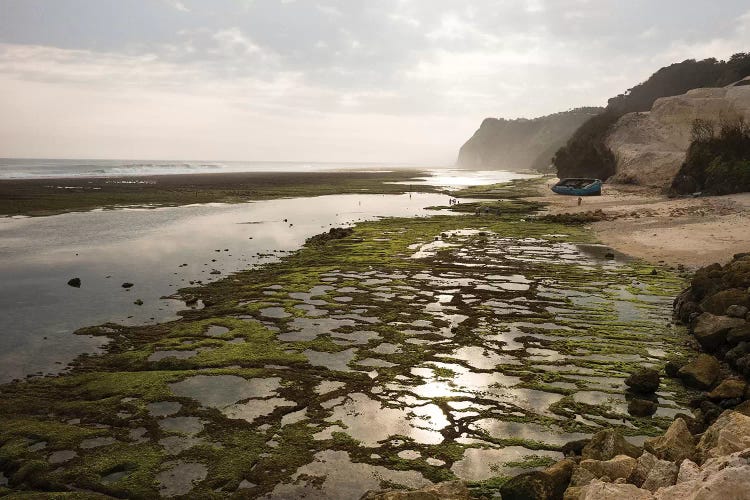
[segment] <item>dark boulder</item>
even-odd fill
[[[625,384],[634,392],[644,394],[651,394],[657,391],[660,383],[660,379],[659,372],[650,368],[643,368],[633,373],[625,380]]]
[[[706,426],[710,425],[723,413],[724,409],[720,406],[710,401],[706,400],[701,404],[700,409],[701,413],[703,416],[703,421]]]
[[[578,440],[570,441],[563,445],[561,449],[562,453],[566,456],[580,456],[584,448],[590,441],[590,439],[582,439]]]
[[[736,367],[739,360],[750,353],[750,342],[743,341],[727,351],[723,359],[731,366]]]
[[[699,303],[703,311],[716,315],[724,315],[731,306],[740,306],[745,308],[745,314],[750,304],[750,294],[744,289],[731,288],[719,291],[709,296]],[[743,314],[735,317],[745,317]]]
[[[726,340],[728,332],[732,329],[746,324],[743,319],[733,318],[726,316],[718,316],[707,312],[700,315],[693,326],[693,334],[697,340],[705,350],[712,352],[718,349]]]
[[[72,287],[79,288],[81,287],[81,279],[77,277],[70,279],[67,283],[68,285]]]
[[[553,488],[552,492],[551,499],[562,499],[566,490],[570,483],[573,471],[576,465],[575,461],[571,459],[564,459],[557,462],[543,471],[551,479]]]
[[[742,357],[738,359],[734,365],[737,371],[746,377],[750,378],[750,354],[747,354]]]
[[[135,285],[132,283],[126,282],[122,284],[121,287],[127,289],[131,288]]]
[[[728,344],[732,345],[736,345],[742,342],[750,341],[750,323],[747,323],[744,325],[733,328],[727,333],[726,340]]]
[[[685,324],[689,324],[694,318],[698,316],[703,312],[699,304],[693,301],[686,301],[678,304],[675,308],[675,314],[677,318],[681,323]]]
[[[686,363],[686,361],[673,359],[668,361],[665,365],[664,370],[668,377],[674,378],[678,376],[678,372]]]
[[[652,400],[636,398],[628,399],[628,413],[633,416],[638,417],[649,417],[655,414],[658,408],[658,403]]]
[[[670,190],[679,195],[685,195],[695,193],[701,190],[701,183],[691,175],[680,172],[673,179]]]
[[[717,404],[723,409],[731,409],[737,406],[743,402],[742,398],[733,398],[731,399],[726,399],[722,400]]]
[[[699,301],[706,297],[715,293],[723,288],[722,283],[721,274],[722,268],[720,264],[715,263],[698,270],[691,281],[691,290],[697,301]]]
[[[500,489],[501,496],[503,500],[552,500],[555,489],[555,485],[551,477],[545,473],[540,471],[533,471],[520,474],[512,478],[503,485]]]
[[[728,316],[733,317],[740,318],[744,319],[747,315],[750,310],[747,306],[734,304],[727,307],[725,314]]]
[[[684,366],[679,370],[678,375],[683,381],[688,386],[703,390],[711,388],[719,376],[720,372],[720,364],[714,357],[706,354],[700,354],[697,358]]]
[[[734,288],[747,289],[750,285],[750,257],[746,256],[741,256],[741,257],[732,261],[724,267],[723,280],[726,288]]]

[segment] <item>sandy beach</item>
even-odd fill
[[[605,220],[594,222],[592,226],[601,241],[626,254],[653,262],[695,268],[715,262],[726,263],[736,253],[750,251],[750,192],[724,196],[670,198],[654,189],[624,185],[605,185],[602,196],[584,198],[578,207],[576,197],[557,196],[548,189],[557,180],[551,179],[540,190],[541,195],[530,199],[548,204],[547,211],[552,214],[579,213],[602,210],[606,216]]]

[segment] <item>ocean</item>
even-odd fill
[[[287,162],[249,161],[245,162],[193,161],[144,161],[122,160],[68,159],[32,159],[0,158],[0,180],[27,179],[43,179],[140,176],[194,174],[249,173],[327,172],[364,171],[390,171],[400,169],[424,170],[427,175],[408,184],[428,184],[443,187],[460,187],[507,182],[513,179],[533,177],[536,175],[498,170],[467,170],[449,166],[421,165],[405,163],[376,163],[354,162],[343,163],[325,162]]]
[[[408,168],[415,168],[415,165],[401,164],[365,163],[351,162],[347,163],[313,162],[214,161],[161,161],[137,160],[64,159],[32,159],[0,158],[0,179],[68,178],[83,177],[149,176],[156,175],[255,172],[306,172],[352,170],[362,170]]]

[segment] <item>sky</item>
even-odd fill
[[[0,0],[0,157],[190,160],[390,162],[444,165],[454,163],[458,149],[486,117],[534,117],[582,106],[598,105],[642,81],[660,67],[691,58],[728,58],[732,53],[750,50],[750,4],[745,0],[494,0],[55,0]]]

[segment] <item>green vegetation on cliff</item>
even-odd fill
[[[742,121],[722,123],[717,129],[714,123],[698,120],[693,124],[693,140],[688,150],[685,161],[670,187],[675,194],[687,194],[699,191],[718,195],[750,191],[750,126]]]

